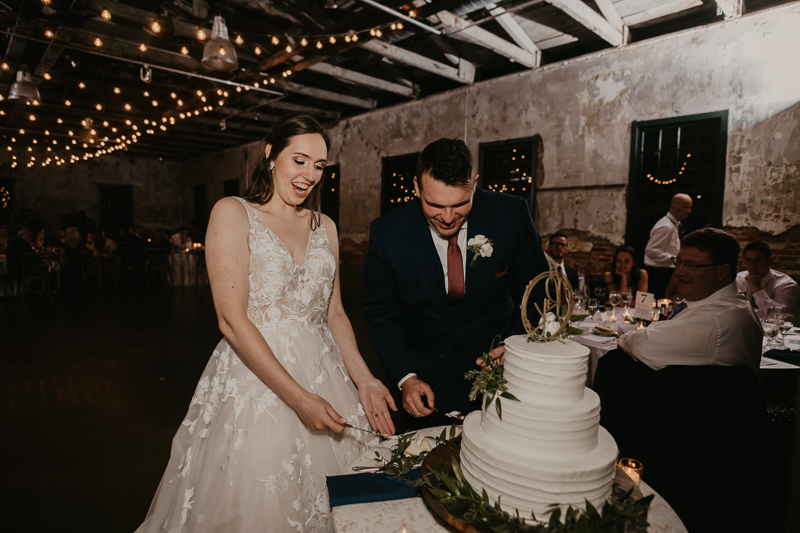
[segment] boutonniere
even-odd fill
[[[474,254],[469,266],[474,266],[475,262],[478,257],[490,257],[493,252],[493,242],[483,235],[477,235],[467,241],[468,250]]]

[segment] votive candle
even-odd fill
[[[623,472],[631,478],[634,483],[638,485],[641,481],[643,472],[643,463],[634,459],[624,458],[619,460],[619,465]]]

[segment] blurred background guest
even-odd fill
[[[674,271],[674,266],[671,259],[677,255],[681,245],[680,240],[683,235],[683,227],[681,222],[690,216],[692,205],[692,198],[682,192],[673,196],[670,207],[669,212],[657,222],[651,230],[645,252],[644,263],[650,275],[649,286],[656,299],[664,298],[666,288]]]
[[[171,236],[170,240],[172,244],[172,246],[181,250],[191,249],[193,244],[189,228],[183,226],[178,228],[177,232]]]
[[[63,266],[61,278],[61,292],[63,297],[68,299],[79,297],[81,293],[82,279],[82,252],[86,249],[84,245],[83,238],[77,227],[72,226],[67,228],[65,232],[66,242],[63,254]]]
[[[45,228],[39,228],[35,233],[35,239],[33,245],[36,250],[43,250],[52,247],[52,241],[48,235]]]
[[[767,318],[770,307],[776,305],[784,305],[784,312],[793,314],[796,320],[800,320],[800,289],[797,282],[787,275],[771,268],[773,261],[770,245],[760,241],[755,241],[746,245],[742,253],[745,270],[737,274],[736,281],[738,290],[744,293],[746,297],[761,318]]]
[[[560,273],[566,277],[574,289],[579,288],[579,276],[577,270],[571,266],[566,264],[564,260],[565,255],[569,252],[568,237],[563,233],[559,231],[550,236],[547,254],[551,269]]]
[[[633,294],[633,301],[635,301],[636,292],[640,291],[644,292],[648,292],[648,274],[646,270],[639,268],[638,255],[632,246],[622,245],[616,249],[611,265],[613,271],[608,271],[604,273],[604,281],[609,294],[613,292],[621,293],[625,293],[627,289],[631,289]]]

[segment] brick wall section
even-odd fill
[[[568,237],[571,249],[565,260],[586,276],[586,282],[590,285],[602,285],[604,271],[611,270],[611,261],[617,246],[606,239],[594,236],[588,233],[574,230],[562,230]],[[777,235],[771,235],[752,228],[742,228],[726,227],[725,230],[737,238],[742,248],[749,242],[760,240],[769,244],[773,253],[773,268],[790,275],[800,283],[800,226],[796,226],[785,232]],[[353,284],[360,284],[363,276],[363,265],[368,249],[368,241],[355,243],[352,239],[346,238],[340,241],[340,259],[342,271],[341,281],[343,286]],[[542,239],[546,249],[549,235],[545,235]],[[641,250],[639,259],[641,264],[644,254]],[[740,259],[738,271],[744,270]]]

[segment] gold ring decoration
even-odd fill
[[[521,318],[527,333],[533,341],[549,342],[561,339],[565,331],[569,326],[573,310],[573,289],[567,278],[561,273],[554,271],[548,271],[540,274],[530,281],[524,293],[521,305]],[[543,319],[539,325],[533,327],[527,317],[527,309],[529,297],[532,290],[543,279],[545,284],[545,297],[542,308],[537,302],[533,304]],[[546,336],[546,329],[547,323],[544,318],[548,312],[555,310],[554,314],[560,319],[560,326],[554,334]],[[555,294],[555,301],[550,297],[552,284]],[[562,292],[566,293],[566,302],[562,302]],[[566,307],[566,313],[562,314],[564,304]]]

